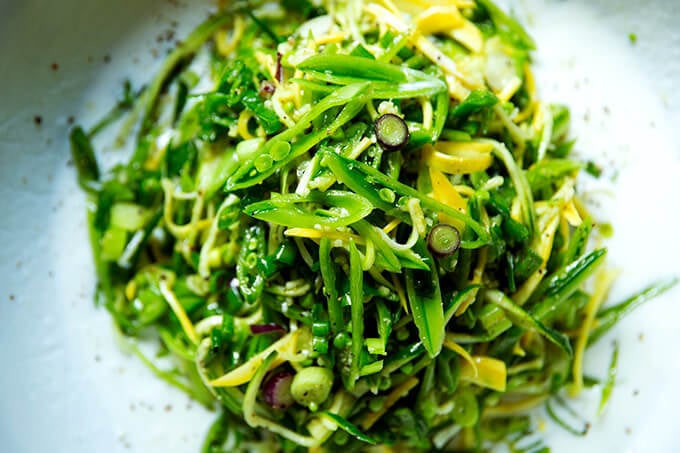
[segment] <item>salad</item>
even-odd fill
[[[616,305],[602,307],[615,274],[604,266],[606,248],[593,247],[602,235],[577,193],[577,176],[583,171],[596,174],[598,168],[570,158],[569,109],[539,99],[530,65],[534,42],[519,24],[489,0],[259,1],[225,3],[170,53],[156,76],[139,91],[126,84],[123,97],[107,117],[86,130],[75,126],[70,139],[80,185],[88,193],[90,235],[98,278],[97,299],[107,309],[134,352],[159,377],[221,415],[207,433],[203,451],[482,451],[504,443],[513,451],[548,451],[542,443],[521,444],[538,427],[528,412],[544,404],[551,419],[580,436],[589,426],[561,397],[601,383],[603,409],[615,383],[616,351],[608,378],[603,382],[583,374],[583,354],[633,308],[671,287],[675,281],[654,285]],[[91,140],[113,123],[119,124],[118,144],[135,141],[130,159],[103,171]],[[145,355],[134,340],[152,336],[159,346],[158,356]]]

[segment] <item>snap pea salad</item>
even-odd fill
[[[615,274],[604,266],[606,249],[590,247],[602,235],[577,194],[577,175],[595,167],[570,158],[569,109],[539,100],[531,68],[532,39],[519,24],[489,0],[421,0],[331,1],[283,0],[279,2],[227,2],[172,51],[152,80],[139,91],[126,83],[123,98],[104,119],[87,130],[74,126],[70,139],[79,182],[89,198],[88,218],[98,280],[97,300],[106,307],[132,350],[157,376],[221,415],[208,431],[202,451],[483,451],[503,443],[512,451],[548,451],[542,443],[519,446],[538,427],[527,412],[546,403],[548,416],[579,436],[586,433],[585,417],[573,413],[561,395],[579,393],[585,386],[602,385],[603,408],[614,386],[617,351],[607,380],[602,382],[583,374],[583,353],[629,311],[675,284],[675,280],[654,285],[618,305],[602,307]],[[134,142],[130,159],[102,171],[92,141],[113,123],[119,125],[118,144]],[[145,354],[134,340],[151,336],[160,347],[157,356]]]

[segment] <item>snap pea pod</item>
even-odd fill
[[[431,256],[426,251],[422,241],[419,246],[420,252],[425,254],[427,260],[431,263],[429,271],[406,270],[405,277],[408,299],[414,322],[418,330],[420,340],[432,359],[437,356],[441,350],[445,335],[445,322],[442,298],[439,284],[438,271]]]
[[[324,192],[314,191],[306,196],[294,194],[281,195],[256,203],[246,206],[243,210],[246,214],[263,221],[290,227],[311,228],[327,227],[332,228],[349,225],[358,221],[367,216],[374,209],[368,200],[352,192],[332,190]],[[323,206],[318,208],[311,212],[299,208],[303,204],[307,205],[311,204]]]
[[[592,345],[601,338],[624,317],[631,313],[635,309],[648,301],[661,295],[676,286],[680,279],[678,278],[673,278],[666,281],[649,286],[638,293],[618,304],[602,309],[596,316],[597,324],[588,336],[588,346]]]
[[[327,295],[327,302],[331,332],[335,336],[344,330],[344,322],[342,308],[340,304],[337,283],[337,279],[335,266],[332,260],[330,239],[326,238],[322,238],[319,245],[319,250],[320,270],[324,283],[325,290]]]
[[[350,381],[350,385],[349,390],[353,390],[354,384],[360,376],[361,359],[364,343],[364,322],[363,315],[364,311],[363,288],[363,270],[361,264],[361,258],[354,242],[350,240],[349,252],[350,266],[349,273],[350,286],[349,291],[349,298],[351,302],[352,334]]]
[[[269,157],[269,164],[260,169],[256,168],[255,159],[249,159],[241,163],[242,167],[226,181],[226,190],[231,191],[249,187],[259,183],[296,158],[303,154],[357,115],[364,106],[366,99],[365,95],[370,87],[370,83],[358,83],[343,87],[331,93],[317,104],[296,123],[294,127],[287,129],[266,142],[259,151],[257,158],[263,161]],[[325,127],[301,138],[293,144],[292,139],[304,134],[305,130],[311,126],[312,122],[329,109],[339,106],[344,106],[340,114],[329,124]],[[281,150],[288,150],[284,154]]]
[[[481,224],[474,220],[470,216],[419,192],[415,189],[391,178],[364,163],[350,160],[331,152],[322,152],[321,164],[330,168],[338,179],[344,184],[373,203],[376,207],[383,210],[388,214],[410,223],[410,217],[394,203],[389,203],[380,196],[380,188],[388,188],[400,196],[412,197],[418,199],[423,207],[451,216],[463,222],[477,234],[477,239],[472,241],[462,240],[461,247],[472,249],[480,247],[489,242],[489,233]]]
[[[564,301],[579,288],[584,281],[591,276],[602,263],[606,255],[606,249],[600,249],[594,251],[552,274],[543,283],[533,294],[532,299],[541,300],[531,310],[536,317],[541,320],[550,320],[551,316]]]
[[[394,100],[436,96],[438,109],[435,118],[438,124],[445,124],[446,116],[440,116],[441,111],[446,113],[449,103],[449,99],[446,95],[446,84],[440,80],[435,78],[431,78],[426,80],[421,80],[402,82],[397,84],[384,82],[372,81],[370,93],[367,95],[371,99],[389,99]],[[338,85],[345,85],[340,82],[353,83],[363,83],[364,79],[339,79],[329,76],[325,73],[313,71],[309,71],[306,73],[316,80],[300,79],[293,79],[296,83],[305,88],[322,93],[331,93],[338,89]],[[322,82],[336,83],[333,86]]]
[[[414,75],[418,72],[405,68],[391,64],[349,55],[317,55],[306,59],[297,65],[297,69],[304,71],[314,71],[321,74],[326,74],[340,77],[353,83],[357,80],[383,81],[393,83],[400,83],[415,79]]]
[[[260,269],[257,266],[259,261],[264,258],[265,252],[264,229],[260,226],[253,226],[246,230],[243,239],[243,244],[240,251],[236,268],[236,274],[238,278],[240,292],[249,303],[254,303],[260,296],[264,288],[265,280]]]
[[[546,326],[535,316],[525,311],[502,292],[495,290],[485,290],[483,294],[486,300],[502,308],[506,313],[514,318],[514,322],[523,328],[534,330],[562,349],[565,353],[571,357],[574,352],[567,336],[562,333],[550,328]]]

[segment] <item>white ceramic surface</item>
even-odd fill
[[[0,452],[66,451],[71,452],[196,452],[213,415],[161,382],[118,347],[107,312],[92,305],[93,274],[84,224],[84,198],[76,188],[66,140],[69,117],[89,125],[113,102],[124,78],[147,81],[169,44],[156,39],[171,29],[179,38],[206,14],[208,1],[122,0],[117,2],[65,0],[0,0],[0,360]],[[658,278],[680,274],[680,242],[676,238],[680,181],[680,95],[673,90],[680,82],[680,36],[674,26],[680,18],[680,4],[675,0],[640,2],[629,0],[557,1],[521,0],[512,2],[513,9],[527,22],[537,41],[536,73],[543,98],[572,106],[579,153],[605,166],[605,182],[586,181],[586,196],[596,204],[602,219],[613,223],[616,235],[609,243],[611,265],[623,270],[610,300],[616,300]],[[675,382],[680,370],[678,289],[647,305],[625,321],[588,356],[587,372],[603,377],[611,352],[611,340],[617,339],[621,347],[619,379],[608,410],[601,419],[594,416],[600,390],[585,394],[577,404],[594,424],[586,438],[575,438],[548,425],[547,437],[555,452],[680,452],[680,436],[674,422],[680,399],[680,389]],[[115,159],[120,151],[105,149],[108,158]],[[639,38],[633,46],[627,36],[633,31]]]

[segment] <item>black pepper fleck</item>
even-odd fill
[[[35,115],[33,119],[34,122],[36,126],[41,126],[43,121],[43,120],[42,116],[38,115]]]

